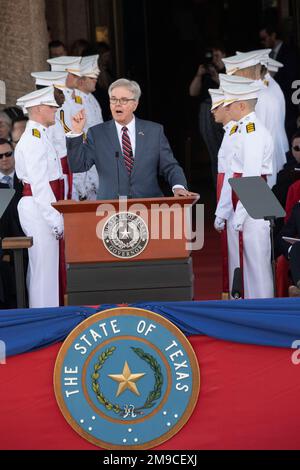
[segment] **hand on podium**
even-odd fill
[[[187,190],[184,188],[174,188],[173,192],[175,197],[185,197],[194,196],[198,196],[200,197],[198,193],[191,192]]]
[[[76,115],[72,117],[72,124],[71,122],[72,132],[78,134],[84,133],[83,132],[83,130],[85,126],[86,122],[86,113],[84,109],[81,109]]]

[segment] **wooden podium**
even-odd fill
[[[107,303],[129,303],[141,301],[162,301],[191,300],[193,296],[193,273],[189,245],[191,226],[191,208],[197,201],[197,197],[104,200],[100,201],[60,201],[52,205],[64,215],[65,235],[65,251],[67,267],[67,286],[66,305],[93,305]]]

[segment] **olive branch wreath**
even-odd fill
[[[143,360],[149,364],[154,373],[155,381],[154,389],[149,394],[144,404],[133,411],[138,414],[143,414],[142,410],[151,408],[155,405],[155,401],[160,398],[163,384],[163,377],[160,366],[153,356],[144,352],[141,348],[130,348]],[[112,411],[117,414],[125,415],[126,411],[124,406],[122,409],[119,405],[112,403],[105,397],[100,388],[98,381],[100,377],[100,371],[105,363],[117,348],[113,346],[100,354],[97,362],[94,366],[94,372],[92,375],[92,388],[96,396],[99,403],[104,406],[108,411]]]

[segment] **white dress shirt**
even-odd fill
[[[2,178],[6,178],[8,175],[11,179],[11,186],[9,187],[13,188],[14,178],[15,171],[13,171],[9,174],[7,175],[3,174],[0,170],[0,182],[4,184],[7,184],[7,182]]]

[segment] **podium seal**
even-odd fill
[[[139,255],[146,247],[149,240],[149,234],[147,225],[141,217],[131,212],[121,212],[110,217],[105,224],[102,231],[102,238],[105,248],[114,256],[120,258],[133,258]]]
[[[107,449],[150,449],[172,438],[186,423],[190,417],[196,404],[200,387],[200,374],[196,356],[188,340],[178,328],[163,317],[152,312],[137,308],[121,307],[107,310],[96,314],[84,321],[73,330],[63,344],[57,357],[54,373],[54,384],[56,399],[62,413],[67,421],[80,436],[95,445]]]

